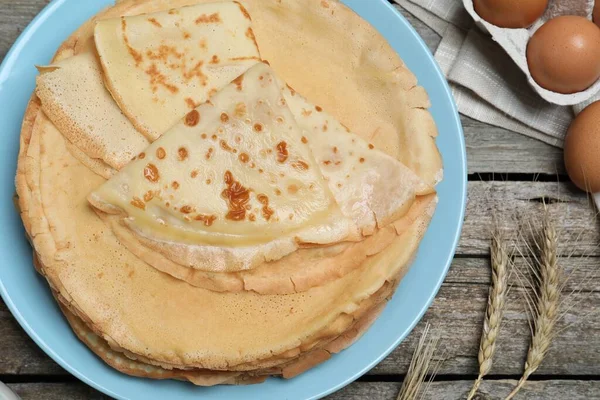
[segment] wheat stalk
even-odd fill
[[[508,288],[509,265],[511,263],[506,240],[498,228],[496,227],[492,235],[491,252],[492,282],[489,292],[487,307],[483,327],[478,355],[479,367],[479,374],[466,400],[471,400],[475,395],[484,377],[490,372],[495,351],[496,343],[500,329]]]
[[[439,335],[437,332],[430,335],[431,327],[429,323],[427,323],[417,346],[414,352],[410,365],[399,394],[396,400],[415,400],[419,398],[423,398],[427,390],[429,384],[432,380],[436,371],[440,364],[438,363],[424,389],[425,378],[430,371],[430,366],[439,342]]]
[[[558,238],[555,226],[545,205],[543,215],[541,233],[535,243],[539,250],[539,257],[537,257],[538,270],[533,272],[538,288],[535,298],[531,300],[533,319],[533,328],[532,337],[526,360],[524,372],[517,385],[505,400],[511,400],[522,388],[531,374],[535,372],[541,364],[549,349],[556,332],[556,324],[560,316],[559,311],[562,276],[562,271],[558,261]]]

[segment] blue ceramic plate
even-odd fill
[[[250,386],[201,388],[175,381],[158,381],[129,377],[108,367],[77,340],[55,304],[44,279],[37,274],[32,266],[31,250],[26,240],[21,221],[13,206],[14,180],[21,122],[28,99],[33,91],[37,72],[33,65],[46,65],[60,44],[83,22],[109,4],[111,0],[54,0],[42,11],[22,34],[0,67],[0,119],[2,123],[0,154],[0,232],[3,238],[0,242],[0,293],[11,311],[24,329],[47,354],[72,374],[100,391],[119,399],[313,399],[322,397],[348,384],[371,369],[394,349],[410,332],[429,306],[443,281],[454,254],[463,220],[466,195],[466,161],[464,140],[458,115],[448,86],[426,46],[405,19],[393,9],[386,0],[347,0],[343,1],[377,28],[392,45],[428,92],[432,103],[431,111],[439,129],[438,145],[443,156],[445,179],[438,187],[440,201],[430,227],[421,245],[416,260],[382,315],[360,341],[322,365],[290,381],[270,378],[265,384]]]

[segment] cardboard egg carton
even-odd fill
[[[594,6],[594,0],[550,0],[547,9],[540,19],[527,29],[514,29],[500,28],[485,21],[475,12],[473,0],[463,0],[465,8],[482,30],[489,33],[496,42],[500,44],[508,54],[526,75],[529,83],[542,98],[549,102],[560,105],[575,105],[590,99],[600,90],[600,80],[584,91],[572,94],[563,94],[547,90],[538,85],[533,79],[529,70],[526,55],[527,44],[530,38],[538,28],[550,19],[563,15],[574,15],[583,16],[591,20],[592,11]]]

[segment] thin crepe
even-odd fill
[[[105,213],[125,215],[124,222],[142,244],[177,264],[205,271],[229,272],[251,269],[263,263],[279,259],[295,250],[299,244],[330,244],[371,235],[406,214],[415,198],[416,189],[424,183],[411,171],[396,160],[379,151],[356,135],[349,133],[318,106],[313,106],[294,92],[285,97],[274,73],[267,65],[259,63],[196,110],[149,147],[138,159],[90,195],[90,203]],[[294,103],[293,114],[288,107],[288,102]],[[138,255],[140,250],[130,249]],[[295,123],[300,120],[302,129]],[[247,245],[257,245],[255,250]],[[335,198],[334,202],[326,186]]]
[[[260,58],[249,17],[246,11],[238,2],[223,2],[192,6],[144,15],[118,18],[99,21],[95,27],[94,38],[104,73],[106,85],[125,114],[129,117],[136,128],[151,140],[155,140],[189,111],[208,99],[210,95],[240,75]]]
[[[164,275],[143,263],[122,247],[111,233],[86,204],[86,193],[101,179],[83,166],[69,154],[58,131],[51,128],[41,131],[41,143],[46,150],[40,157],[40,184],[43,209],[49,223],[51,239],[56,246],[55,254],[46,254],[45,271],[51,281],[60,283],[60,293],[69,296],[69,303],[77,307],[114,346],[160,363],[210,369],[246,370],[245,364],[284,353],[304,342],[309,343],[327,327],[335,326],[339,334],[348,328],[353,319],[350,315],[358,308],[358,304],[381,288],[388,279],[392,280],[410,261],[429,218],[429,212],[407,232],[396,239],[390,250],[372,257],[360,268],[328,285],[299,294],[286,296],[264,296],[251,293],[224,294],[198,289]]]
[[[111,319],[102,318],[98,318],[99,315],[107,315],[113,307],[113,303],[117,305],[117,309],[113,311],[118,315],[120,314],[120,308],[124,306],[123,302],[124,302],[123,294],[119,293],[120,289],[123,289],[120,282],[125,281],[129,278],[133,279],[137,272],[141,272],[143,276],[142,278],[138,278],[141,282],[145,282],[143,278],[148,278],[163,275],[151,273],[151,269],[141,268],[138,271],[138,268],[127,264],[127,257],[124,259],[119,258],[117,254],[119,251],[113,254],[114,249],[112,245],[107,248],[100,246],[97,249],[99,253],[103,253],[109,256],[109,260],[104,260],[107,264],[111,263],[110,259],[117,260],[118,265],[113,266],[117,273],[117,276],[110,277],[110,279],[114,279],[117,284],[115,288],[117,295],[114,302],[109,300],[108,296],[102,296],[101,293],[106,293],[106,287],[107,283],[100,283],[105,288],[100,290],[95,290],[93,284],[87,284],[76,277],[68,277],[70,272],[79,273],[83,271],[76,271],[81,263],[81,259],[77,260],[75,256],[74,260],[70,260],[76,268],[70,268],[70,271],[67,269],[58,268],[57,265],[63,262],[62,257],[68,253],[65,246],[69,243],[64,241],[61,250],[58,254],[54,251],[43,251],[44,255],[50,262],[51,266],[50,268],[46,268],[51,284],[60,283],[60,277],[63,276],[69,279],[65,279],[68,288],[73,289],[77,293],[75,297],[79,300],[85,297],[86,289],[85,291],[86,286],[90,286],[93,299],[90,300],[92,304],[100,298],[104,298],[104,301],[96,302],[96,304],[100,308],[95,310],[94,306],[88,302],[82,301],[78,302],[70,296],[68,290],[65,289],[65,286],[60,285],[62,288],[62,294],[68,296],[69,305],[77,306],[81,309],[94,311],[93,316],[95,317],[94,321],[98,324],[99,327],[106,327],[106,325],[112,325]],[[101,271],[95,271],[98,273],[94,275],[94,265],[88,265],[84,268],[88,271],[83,274],[84,277],[88,276],[89,280],[101,280],[106,275]],[[43,235],[38,235],[37,238],[36,249],[45,249],[46,247],[40,242],[40,238],[48,240],[48,231]],[[101,242],[107,234],[103,232],[99,235],[94,235],[94,237],[90,237],[90,241],[95,242]],[[101,260],[92,254],[91,261],[97,266],[102,264],[103,260]],[[172,301],[174,298],[178,304],[182,304],[177,301],[178,294],[174,293],[173,297],[169,298],[165,298],[167,302]],[[88,177],[89,172],[90,171],[81,166],[84,170],[83,177]],[[419,229],[424,229],[426,221],[422,220],[421,225],[415,224],[421,228]],[[153,325],[147,325],[151,331],[157,324],[161,330],[160,323]],[[151,305],[157,305],[159,309],[166,305],[159,303],[154,303]],[[166,279],[167,285],[173,284],[172,280]],[[65,211],[64,211],[69,217],[74,213]],[[55,260],[55,255],[60,255],[59,261]],[[415,248],[418,243],[418,237],[415,243],[412,244]],[[129,288],[136,292],[135,285]],[[113,326],[113,330],[119,326],[117,321],[116,326]],[[56,174],[56,170],[49,173],[51,177],[52,173]],[[28,197],[24,194],[19,198],[24,198]],[[186,287],[184,294],[190,289]],[[81,284],[75,284],[79,280]],[[94,179],[93,174],[90,179]],[[17,180],[22,182],[22,178]],[[83,307],[78,303],[82,303],[84,307]],[[80,195],[81,200],[84,196]],[[385,264],[384,259],[381,263]],[[159,289],[160,285],[155,288]],[[81,210],[77,210],[78,214]],[[52,229],[60,227],[56,226]],[[80,245],[77,241],[76,245]],[[82,278],[81,274],[78,278]],[[183,304],[187,304],[184,300]],[[178,310],[176,306],[174,310]],[[421,130],[416,133],[421,133]],[[391,252],[391,249],[386,252]],[[391,255],[392,259],[395,256]],[[201,327],[201,324],[196,325]],[[134,273],[130,276],[129,276],[132,272]],[[98,227],[98,225],[93,225]],[[125,269],[125,271],[120,270]]]
[[[302,243],[319,244],[335,243],[352,238],[351,221],[344,217],[322,177],[309,147],[302,139],[302,133],[285,102],[275,76],[267,65],[259,63],[189,114],[119,173],[89,195],[91,204],[105,213],[125,215],[124,223],[134,231],[139,240],[168,258],[180,264],[207,271],[232,271],[249,269],[266,261],[275,260],[292,252]]]
[[[104,88],[102,74],[93,49],[88,49],[82,53],[44,68],[37,79],[36,93],[41,100],[44,112],[76,148],[98,163],[103,162],[117,171],[123,167],[149,144],[148,140],[136,130],[129,120],[120,110],[108,91]]]

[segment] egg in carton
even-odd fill
[[[593,97],[600,91],[600,79],[586,90],[570,94],[563,94],[544,89],[533,79],[528,66],[527,57],[527,46],[531,37],[545,22],[556,17],[564,15],[573,15],[585,17],[590,20],[594,7],[594,0],[549,0],[547,8],[540,18],[527,28],[501,28],[485,21],[475,12],[473,0],[463,0],[465,8],[482,30],[489,33],[492,37],[508,54],[526,75],[529,83],[542,98],[549,102],[560,105],[573,105],[585,102]]]

